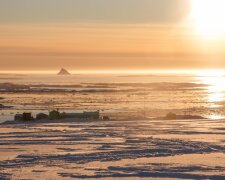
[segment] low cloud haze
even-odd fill
[[[119,23],[132,23],[171,22],[175,22],[183,18],[188,12],[190,8],[190,1],[188,0],[118,0],[49,0],[21,0],[17,1],[13,0],[0,0],[0,22],[4,23],[41,22],[96,22]]]
[[[214,43],[207,43],[199,41],[199,38],[185,22],[190,11],[190,0],[85,0],[69,0],[65,1],[61,0],[22,0],[18,1],[10,0],[0,0],[0,70],[53,70],[63,67],[75,70],[89,70],[146,69],[172,69],[176,68],[183,69],[188,68],[192,69],[203,68],[218,68],[225,65],[221,60],[224,58],[223,41]]]

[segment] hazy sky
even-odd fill
[[[223,46],[215,48],[196,41],[196,35],[184,23],[191,11],[191,0],[0,0],[0,70],[54,70],[63,67],[73,70],[92,70],[143,69],[147,69],[202,68],[221,66],[222,62],[213,60],[215,56],[221,56]]]
[[[94,22],[121,23],[138,23],[167,22],[175,22],[178,20],[182,19],[182,16],[186,15],[188,9],[189,9],[187,0],[117,0],[37,0],[0,0],[0,19],[1,23],[8,23],[41,22],[39,23],[48,22]]]

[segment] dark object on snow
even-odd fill
[[[100,112],[98,111],[90,112],[86,112],[84,111],[83,113],[85,118],[95,119],[97,119],[95,120],[100,119]]]
[[[177,119],[177,115],[174,113],[171,112],[167,114],[166,117],[167,120],[176,120]]]
[[[12,106],[6,106],[2,104],[0,104],[0,109],[3,109],[12,108]]]
[[[40,113],[36,115],[36,119],[38,120],[47,119],[48,117],[48,115],[43,113]]]
[[[177,115],[177,119],[183,120],[188,119],[208,119],[206,118],[201,116],[195,115]]]
[[[85,111],[81,113],[64,113],[60,114],[61,118],[69,118],[84,119],[92,119],[96,120],[100,119],[100,113],[99,111],[87,112]]]
[[[104,116],[103,115],[102,120],[110,120],[109,116]]]
[[[22,121],[23,119],[23,114],[16,114],[14,118],[15,121]]]
[[[207,118],[197,115],[176,115],[176,119],[175,118],[175,113],[172,117],[172,115],[167,115],[166,117],[162,117],[152,118],[155,120],[159,120],[164,119],[169,120],[184,120],[197,119],[195,120],[202,119],[207,119]]]
[[[49,113],[49,119],[51,120],[58,119],[62,118],[60,116],[60,113],[58,111],[54,110]]]
[[[71,75],[66,69],[62,68],[58,74],[59,75]]]
[[[32,121],[33,119],[32,115],[30,114],[32,113],[23,113],[23,119],[21,120],[26,121]]]

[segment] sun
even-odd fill
[[[192,0],[192,5],[191,18],[194,22],[194,25],[197,31],[202,35],[206,37],[213,38],[218,38],[225,37],[225,0]]]

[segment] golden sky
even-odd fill
[[[206,14],[216,11],[222,4],[222,0],[195,0],[194,5],[191,0],[118,0],[70,0],[66,1],[60,0],[42,0],[38,1],[32,0],[23,0],[19,1],[7,0],[0,0],[0,70],[56,70],[63,67],[73,70],[109,70],[174,69],[216,69],[225,67],[224,56],[225,43],[223,33],[223,24],[214,22],[221,18],[225,17],[221,12],[217,15],[207,17],[209,23],[205,23]],[[211,24],[215,28],[209,28]],[[202,8],[204,4],[206,8]]]

